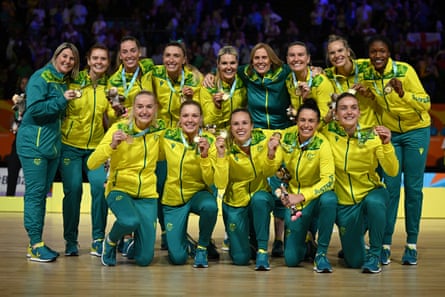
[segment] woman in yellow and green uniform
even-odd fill
[[[156,120],[157,102],[153,93],[146,91],[142,91],[135,96],[134,103],[128,119],[123,119],[113,124],[88,160],[87,165],[90,170],[98,169],[110,158],[109,177],[106,186],[105,194],[108,206],[117,218],[110,231],[103,241],[103,249],[101,259],[103,266],[116,266],[116,250],[118,241],[125,235],[134,233],[134,240],[130,241],[127,251],[127,257],[135,260],[138,265],[143,266],[149,265],[153,261],[156,236],[157,204],[158,194],[156,190],[156,179],[155,169],[159,154],[160,137],[158,132],[166,127],[162,120]]]

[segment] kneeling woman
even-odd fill
[[[353,94],[343,93],[337,99],[335,114],[337,121],[330,122],[322,131],[333,145],[332,150],[335,162],[335,185],[334,190],[338,197],[337,222],[346,265],[355,268],[362,267],[362,272],[377,273],[381,271],[380,261],[386,218],[386,211],[389,195],[377,171],[379,164],[387,175],[394,176],[398,173],[398,161],[391,140],[391,131],[385,127],[379,126],[369,129],[361,129],[358,120],[360,115],[359,102]],[[364,236],[365,226],[369,231],[369,250],[365,250]]]
[[[270,222],[270,214],[274,206],[274,200],[266,177],[275,174],[275,169],[266,166],[264,161],[267,157],[267,144],[269,138],[264,130],[254,129],[250,113],[244,109],[238,109],[233,111],[230,122],[232,139],[228,154],[229,169],[228,184],[223,199],[223,218],[230,242],[230,255],[235,265],[247,265],[251,257],[251,246],[257,246],[255,270],[270,270],[267,250],[268,246]]]
[[[320,120],[320,111],[314,99],[306,99],[299,108],[296,116],[298,129],[293,128],[284,134],[280,144],[284,153],[275,155],[277,142],[273,135],[270,141],[268,159],[275,163],[276,169],[283,161],[290,175],[288,186],[283,183],[279,195],[283,204],[289,208],[293,208],[294,216],[298,213],[302,216],[295,220],[296,216],[292,219],[291,212],[285,216],[285,224],[286,228],[284,257],[287,266],[296,266],[305,259],[306,245],[305,241],[307,232],[313,219],[318,217],[318,246],[314,262],[314,271],[319,272],[332,272],[332,268],[327,258],[327,252],[331,237],[336,215],[337,198],[332,190],[334,186],[334,162],[330,145],[326,137],[317,131]]]
[[[199,215],[199,237],[193,267],[202,268],[208,267],[207,250],[214,227],[216,223],[218,210],[216,199],[212,193],[211,187],[214,183],[217,188],[221,188],[220,183],[225,184],[224,178],[227,174],[227,163],[225,159],[224,139],[220,136],[216,140],[211,134],[203,133],[200,128],[202,121],[202,110],[200,104],[190,100],[182,103],[180,109],[179,128],[166,129],[161,140],[161,158],[167,160],[167,176],[162,197],[162,207],[166,229],[166,235],[168,246],[168,255],[171,263],[177,265],[185,264],[189,256],[188,251],[187,229],[190,212]]]
[[[154,248],[156,235],[157,203],[156,179],[155,170],[159,152],[159,135],[156,133],[166,126],[162,121],[156,120],[157,102],[153,93],[146,91],[141,91],[136,95],[130,117],[114,124],[108,131],[94,152],[89,158],[87,164],[90,170],[100,167],[110,158],[109,178],[106,187],[107,204],[115,216],[116,220],[110,232],[103,242],[102,263],[106,266],[116,266],[116,244],[124,235],[134,233],[133,247],[129,247],[128,258],[134,258],[137,264],[141,266],[146,266],[150,264],[154,256]]]

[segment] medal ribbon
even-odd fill
[[[125,68],[122,69],[122,73],[121,74],[123,83],[124,93],[124,97],[128,97],[127,96],[129,92],[132,88],[139,74],[140,69],[139,65],[136,70],[132,77],[130,84],[127,88],[126,77],[126,75]]]

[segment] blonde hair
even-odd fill
[[[330,66],[332,65],[329,58],[329,53],[328,48],[331,43],[338,41],[342,42],[344,46],[347,50],[349,50],[351,59],[356,59],[356,56],[354,52],[350,46],[348,42],[345,38],[338,35],[332,34],[330,35],[329,35],[326,47],[326,65]]]
[[[66,42],[65,42],[61,44],[55,50],[51,59],[51,63],[55,66],[57,57],[61,54],[62,51],[66,49],[70,49],[72,52],[74,57],[75,63],[72,70],[71,70],[69,74],[72,79],[76,78],[79,74],[80,60],[79,52],[77,48],[74,44]]]
[[[217,58],[217,65],[219,65],[221,58],[224,55],[231,55],[235,56],[237,63],[239,60],[239,55],[238,51],[235,47],[231,46],[224,46],[218,51]],[[221,80],[221,75],[218,68],[216,73],[215,80],[215,85],[219,88],[221,87],[222,83],[221,84],[222,78]]]
[[[134,108],[135,110],[136,101],[140,96],[145,95],[153,97],[156,107],[156,112],[153,116],[152,120],[150,124],[156,126],[157,126],[157,113],[159,104],[156,96],[153,92],[146,90],[141,90],[134,96],[133,105],[130,112],[128,116],[128,125],[135,121]]]

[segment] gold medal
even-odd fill
[[[224,129],[223,128],[220,132],[219,136],[220,134],[220,138],[221,137],[225,139],[227,138],[227,131]]]
[[[355,89],[348,89],[347,93],[351,94],[351,95],[355,96],[357,92]]]
[[[387,94],[391,93],[393,89],[391,85],[390,87],[389,83],[388,85],[386,85],[384,89],[384,93]]]
[[[132,135],[129,135],[127,134],[126,142],[129,144],[132,144],[134,139]]]
[[[200,136],[195,136],[193,139],[193,140],[196,144],[199,143],[200,139]]]
[[[75,96],[76,98],[80,98],[82,95],[82,91],[80,89],[76,89],[74,90]]]
[[[224,93],[222,97],[223,101],[227,101],[230,97],[230,95],[226,93]]]

